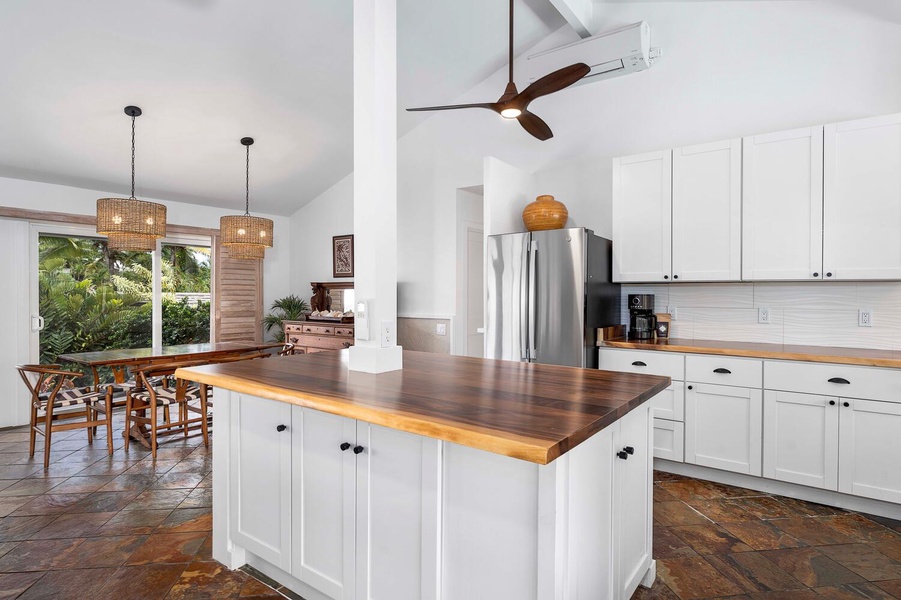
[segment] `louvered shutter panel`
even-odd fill
[[[221,342],[231,341],[240,342],[262,342],[263,294],[262,260],[233,259],[229,257],[227,247],[221,246],[217,235],[214,239],[213,245],[215,249],[214,264],[215,275],[214,282],[214,341]]]

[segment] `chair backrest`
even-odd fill
[[[16,368],[32,396],[32,403],[36,406],[42,405],[40,395],[45,388],[51,403],[65,383],[84,375],[80,372],[62,370],[60,365],[56,364],[17,365]]]
[[[286,356],[295,354],[295,344],[288,342],[286,342],[283,346],[278,352],[278,356]]]

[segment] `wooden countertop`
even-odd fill
[[[669,386],[670,378],[662,377],[404,351],[404,370],[378,374],[348,371],[349,350],[343,350],[178,369],[177,377],[335,414],[545,465],[612,423]]]
[[[695,340],[679,338],[666,338],[646,341],[619,339],[597,342],[602,347],[707,354],[755,358],[776,359],[896,368],[901,368],[901,352],[886,350],[865,349],[738,342],[709,340]]]

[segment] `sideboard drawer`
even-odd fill
[[[901,403],[901,371],[893,369],[820,363],[806,363],[786,361],[765,361],[765,389],[789,391],[830,396],[869,399]]]
[[[602,348],[599,351],[599,369],[604,370],[636,373],[669,377],[674,380],[682,380],[684,376],[685,357],[681,354],[659,351],[643,351]]]
[[[752,388],[760,388],[762,385],[763,361],[755,359],[736,358],[711,355],[687,355],[686,360],[686,381],[711,384]]]
[[[354,328],[339,327],[335,327],[335,335],[343,337],[354,337]]]
[[[286,334],[291,333],[301,333],[303,330],[303,324],[294,322],[284,322],[284,330]]]
[[[318,325],[303,325],[303,333],[310,333],[320,335],[335,335],[335,330],[334,326]]]

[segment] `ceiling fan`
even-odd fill
[[[510,0],[509,19],[509,81],[502,96],[496,102],[411,108],[406,111],[427,111],[450,110],[470,108],[483,108],[491,110],[508,119],[517,119],[524,129],[533,136],[543,141],[554,137],[551,129],[541,118],[527,110],[530,103],[537,98],[557,92],[577,82],[590,72],[589,66],[583,63],[577,63],[555,71],[536,80],[521,92],[517,90],[513,77],[513,58],[514,24],[513,14],[514,0]]]

